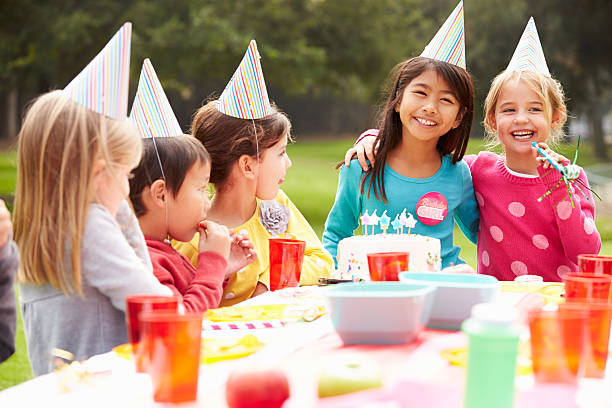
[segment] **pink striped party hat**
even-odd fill
[[[257,119],[262,118],[268,115],[272,112],[261,66],[260,61],[260,57],[255,40],[251,40],[247,50],[240,64],[221,95],[219,99],[219,111],[227,115],[244,119]]]
[[[533,17],[531,17],[528,22],[508,66],[505,70],[529,70],[539,72],[547,76],[550,76],[550,74],[541,45],[535,23]]]
[[[137,92],[132,107],[129,119],[135,124],[140,134],[143,138],[159,137],[169,137],[183,134],[179,124],[152,65],[148,58],[144,60],[141,72]]]
[[[63,92],[76,102],[96,112],[115,119],[121,120],[127,118],[131,32],[131,22],[126,22],[111,39],[97,56],[64,88]]]
[[[421,56],[446,62],[457,66],[464,69],[466,68],[465,55],[464,22],[463,1],[460,1],[459,3],[433,38],[423,51]]]

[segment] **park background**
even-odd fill
[[[218,96],[238,65],[250,40],[256,38],[270,98],[291,116],[296,143],[287,148],[293,163],[283,187],[321,237],[324,222],[335,196],[337,172],[334,168],[362,130],[376,126],[376,114],[382,101],[388,72],[397,62],[419,54],[458,2],[452,0],[107,0],[1,0],[0,5],[0,150],[0,194],[11,206],[15,187],[15,144],[21,118],[29,101],[41,92],[62,88],[97,54],[124,21],[133,21],[130,99],[134,95],[143,58],[150,57],[184,131],[188,132],[192,113],[208,99]],[[474,77],[477,107],[468,154],[484,149],[481,106],[492,78],[506,67],[529,17],[534,16],[551,73],[565,86],[570,116],[566,130],[567,138],[555,148],[567,157],[573,157],[578,136],[582,137],[578,163],[587,169],[589,179],[604,200],[597,202],[596,224],[604,242],[601,253],[612,254],[612,168],[608,151],[612,141],[612,38],[609,27],[612,5],[609,0],[464,0],[467,68]],[[0,367],[0,390],[32,378],[20,320],[16,354]],[[456,228],[455,243],[462,248],[461,255],[471,266],[476,264],[476,248]]]

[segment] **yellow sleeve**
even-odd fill
[[[284,192],[281,190],[277,199],[290,209],[290,218],[287,231],[293,238],[306,241],[306,245],[303,265],[300,280],[300,285],[316,285],[319,278],[325,278],[329,277],[333,270],[333,260],[331,256],[324,248],[320,240],[316,235],[314,231],[305,218]]]
[[[173,240],[171,241],[172,247],[180,253],[189,259],[193,265],[197,268],[199,251],[199,233],[196,233],[190,242],[184,242]]]

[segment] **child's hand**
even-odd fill
[[[7,208],[4,201],[0,199],[0,247],[4,246],[7,242],[10,236],[12,228],[12,222],[11,224],[10,214]]]
[[[227,227],[210,221],[201,221],[199,228],[200,236],[198,249],[200,253],[206,251],[216,252],[227,260],[230,252],[231,239]]]
[[[249,238],[247,232],[243,230],[238,233],[229,235],[232,241],[228,261],[228,265],[226,269],[226,278],[232,275],[257,259],[257,255],[253,243]]]
[[[365,136],[361,141],[351,148],[346,151],[345,158],[345,166],[350,167],[350,162],[354,154],[356,154],[359,162],[363,170],[367,171],[369,167],[368,163],[366,161],[366,156],[370,163],[374,163],[376,152],[377,154],[377,149],[374,145],[376,138],[375,136]]]
[[[544,150],[549,157],[555,160],[560,164],[570,162],[567,158],[555,152],[551,149],[549,147],[546,143],[541,142],[537,145],[543,150]],[[543,166],[544,169],[547,169],[552,166],[548,160],[542,156],[538,154],[536,158],[538,164]],[[537,150],[534,146],[533,148],[537,155]]]

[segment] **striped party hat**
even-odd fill
[[[550,74],[541,45],[535,23],[533,17],[531,17],[528,22],[507,68],[507,70],[529,70],[539,72],[547,76],[550,76]]]
[[[115,119],[121,120],[127,117],[131,31],[131,22],[126,22],[118,31],[96,57],[64,88],[63,92],[76,102],[96,112]]]
[[[421,56],[446,62],[457,66],[466,69],[465,54],[464,23],[463,2],[461,0],[454,10],[430,42],[425,48]]]
[[[152,65],[148,58],[144,60],[141,72],[137,92],[132,107],[129,119],[135,123],[140,135],[144,138],[177,136],[183,133],[158,78]]]
[[[260,62],[260,58],[255,40],[251,40],[247,50],[240,64],[221,95],[219,99],[219,111],[227,115],[244,119],[257,119],[262,118],[268,115],[272,112]]]

